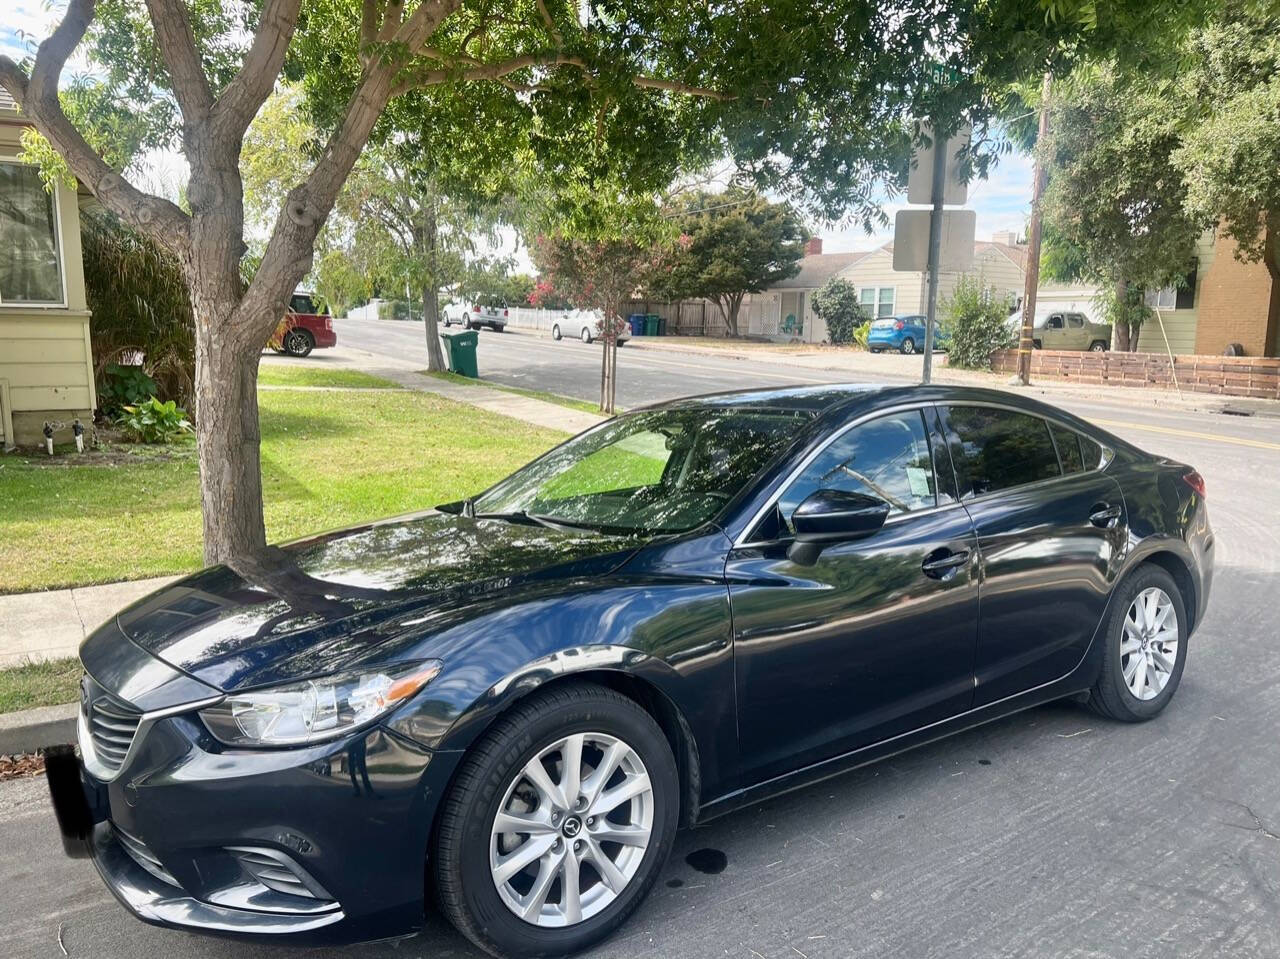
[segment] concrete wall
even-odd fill
[[[0,305],[0,430],[5,444],[37,445],[43,442],[42,429],[46,420],[58,425],[57,442],[71,441],[71,422],[78,417],[89,428],[96,402],[89,332],[90,315],[86,306],[80,238],[79,215],[75,191],[58,185],[55,198],[66,303],[56,306]],[[12,113],[0,110],[0,159],[13,163],[20,151],[19,141],[23,126]]]

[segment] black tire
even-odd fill
[[[1090,346],[1090,352],[1105,352],[1107,349],[1107,343],[1100,340],[1094,340]]]
[[[443,324],[445,328],[449,328],[451,324],[451,320],[447,314],[443,318]]]
[[[581,331],[580,336],[582,342],[589,345],[593,342],[593,336],[589,328],[584,326]]]
[[[492,955],[506,959],[529,959],[573,953],[587,948],[612,934],[641,903],[658,877],[671,850],[679,818],[680,790],[675,761],[663,732],[648,713],[630,699],[604,687],[585,683],[554,688],[521,701],[472,747],[442,804],[436,833],[434,862],[436,889],[443,912],[463,935]],[[518,918],[502,901],[492,879],[489,864],[491,827],[508,785],[533,755],[567,734],[577,731],[599,731],[621,738],[640,755],[653,785],[654,815],[650,844],[636,873],[616,899],[601,912],[571,927],[541,928]]]
[[[310,332],[301,328],[294,328],[287,331],[284,336],[282,345],[286,354],[297,357],[304,358],[310,354],[314,348],[315,344],[314,338]]]
[[[1034,349],[1042,349],[1042,342],[1039,340],[1033,339],[1032,344]]]
[[[873,354],[878,354],[882,352],[880,348],[869,348],[869,352]]]
[[[915,351],[915,345],[914,340],[910,337],[906,337],[901,343],[899,348],[901,353],[905,355],[912,355]]]
[[[494,331],[498,333],[503,333],[505,330],[505,325],[502,324],[498,324],[493,326]]]
[[[1184,600],[1173,577],[1163,567],[1145,563],[1118,586],[1108,613],[1102,644],[1102,663],[1098,677],[1089,695],[1088,705],[1096,713],[1110,719],[1126,722],[1141,722],[1153,718],[1165,708],[1176,692],[1186,662],[1189,628]],[[1120,648],[1125,618],[1132,603],[1139,593],[1151,587],[1159,587],[1170,597],[1177,618],[1179,637],[1176,659],[1165,687],[1152,700],[1141,700],[1130,691],[1124,680]]]
[[[551,333],[553,340],[558,341],[562,340],[562,332],[558,323],[555,323],[552,328]]]

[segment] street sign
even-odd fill
[[[929,83],[935,86],[945,88],[954,86],[959,83],[961,73],[953,67],[935,62],[927,67],[926,78]]]
[[[895,219],[893,270],[923,272],[929,268],[929,242],[931,210],[898,210]],[[944,210],[942,214],[942,228],[938,268],[939,272],[965,272],[972,268],[974,257],[974,245],[976,226],[976,212],[971,210]]]
[[[913,155],[909,172],[907,202],[911,204],[928,205],[933,204],[932,189],[932,178],[934,151],[937,144],[932,134],[932,128],[926,125],[921,132],[932,141],[930,147],[916,150]],[[967,184],[960,180],[960,155],[968,146],[972,134],[971,125],[965,124],[946,143],[947,166],[942,202],[946,205],[963,205],[967,199]]]

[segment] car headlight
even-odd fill
[[[230,694],[220,703],[200,711],[199,715],[216,738],[227,745],[295,745],[312,743],[335,737],[374,721],[410,698],[439,673],[443,663],[433,660],[391,667],[381,670],[358,670],[262,690]]]

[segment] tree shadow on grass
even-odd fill
[[[272,440],[303,439],[307,440],[355,435],[359,432],[359,424],[351,422],[340,414],[312,408],[307,410],[289,409],[275,406],[261,416],[261,432],[264,445]]]

